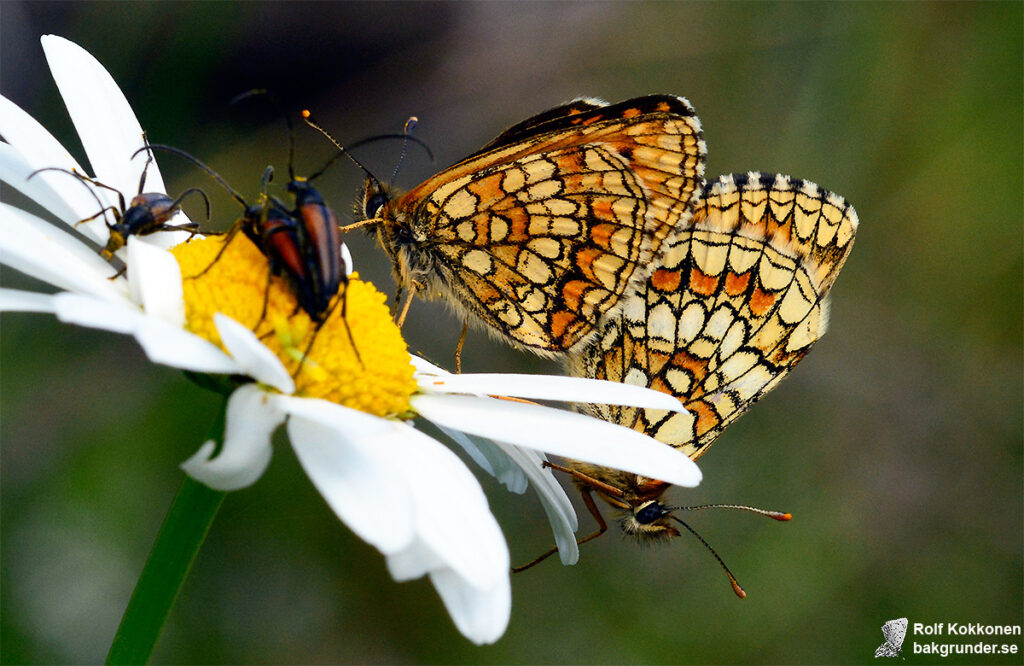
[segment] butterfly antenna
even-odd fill
[[[402,144],[402,148],[399,159],[392,173],[391,182],[394,182],[407,154],[408,140],[412,130],[418,122],[418,118],[415,116],[411,116],[406,122],[403,128],[403,135],[404,139]]]
[[[392,134],[384,134],[373,136],[357,141],[349,146],[348,149],[350,151],[367,144],[387,139],[398,139],[418,145],[425,151],[431,163],[436,163],[436,159],[430,147],[422,140],[411,134]]]
[[[368,176],[372,180],[379,185],[380,181],[373,173],[358,160],[327,131],[314,119],[311,113],[308,109],[302,109],[301,115],[306,124],[326,137],[339,151],[325,166],[308,179],[311,180],[321,174],[335,161],[344,155]]]
[[[230,193],[233,198],[245,208],[249,207],[242,196],[233,188],[218,174],[211,168],[196,158],[182,150],[171,146],[160,144],[148,144],[134,153],[131,157],[145,150],[158,149],[165,151],[178,156],[188,161],[209,175]]]
[[[667,511],[694,511],[708,509],[729,509],[745,511],[757,514],[783,522],[791,520],[792,516],[790,513],[767,510],[755,507],[743,505],[721,504],[708,504],[704,505],[687,506],[671,507],[663,507]]]
[[[258,96],[264,97],[271,103],[284,119],[289,133],[289,142],[288,169],[289,181],[295,181],[294,169],[295,137],[294,126],[291,119],[278,98],[266,89],[260,88],[256,88],[244,92],[232,98],[229,103],[233,105],[249,98]]]
[[[688,524],[676,516],[670,514],[670,516],[684,527],[703,544],[719,563],[729,579],[734,592],[738,597],[742,599],[746,597],[746,593],[739,584],[735,577],[722,559],[708,542]]]

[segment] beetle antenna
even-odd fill
[[[244,92],[234,97],[229,104],[235,104],[252,97],[260,96],[268,99],[284,119],[288,129],[289,137],[288,169],[289,181],[295,181],[294,167],[295,137],[294,126],[290,116],[285,110],[278,98],[266,89],[260,88],[256,88]]]
[[[195,166],[209,175],[230,193],[233,198],[245,208],[249,207],[242,196],[233,188],[218,174],[211,168],[193,156],[186,152],[175,147],[162,144],[148,144],[134,153],[132,157],[143,150],[158,149],[165,151],[178,156],[190,162]]]
[[[46,171],[56,171],[68,174],[74,176],[89,192],[96,202],[103,215],[105,223],[109,228],[110,224],[107,219],[106,214],[107,210],[111,209],[111,206],[105,206],[93,188],[88,185],[89,184],[111,190],[123,197],[119,191],[96,181],[76,171],[60,167],[46,167],[35,170],[26,177],[26,181],[40,173]],[[96,218],[93,215],[93,218],[87,218],[87,220]]]

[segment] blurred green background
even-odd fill
[[[789,525],[728,513],[692,515],[692,524],[718,549],[750,595],[739,602],[712,558],[692,538],[644,551],[611,535],[586,546],[576,568],[550,561],[514,578],[512,624],[498,644],[478,649],[458,635],[428,582],[391,582],[380,555],[339,523],[305,477],[282,436],[269,471],[254,487],[228,496],[153,658],[159,663],[870,663],[885,621],[1022,623],[1022,4],[1014,3],[55,3],[0,3],[0,89],[84,158],[45,64],[38,37],[58,33],[90,50],[118,80],[153,141],[176,145],[207,161],[244,193],[252,194],[265,164],[286,162],[287,135],[278,117],[258,104],[228,107],[230,97],[253,86],[272,88],[294,111],[307,106],[344,142],[400,130],[407,117],[419,116],[416,134],[436,151],[436,166],[413,147],[396,181],[406,188],[473,151],[506,126],[579,94],[618,100],[654,92],[685,94],[701,116],[709,149],[708,176],[758,168],[810,179],[854,202],[862,223],[855,249],[834,290],[831,331],[784,384],[729,430],[701,462],[705,483],[673,497],[678,503],[739,502],[792,511]],[[148,363],[131,339],[57,324],[47,316],[11,314],[2,319],[2,517],[2,662],[85,663],[102,660],[160,522],[182,477],[177,465],[199,447],[217,402],[171,369]],[[516,563],[547,549],[551,536],[535,497],[511,495],[480,473]],[[405,331],[413,349],[449,367],[460,324],[440,306],[416,303]],[[498,347],[471,332],[466,355],[467,371],[557,371],[557,366]],[[215,216],[226,227],[237,206],[186,165],[161,158],[171,193],[198,184],[213,195]],[[345,221],[361,175],[344,161],[319,181]],[[362,235],[351,242],[359,272],[391,293],[387,258]],[[297,172],[310,173],[332,152],[321,136],[300,127]],[[379,142],[357,152],[371,169],[390,176],[402,147]],[[41,288],[18,273],[3,271],[4,287]],[[907,664],[939,661],[907,653]],[[985,661],[951,656],[946,664]],[[1020,655],[988,660],[1020,664]]]

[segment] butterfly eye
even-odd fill
[[[401,225],[396,225],[396,229],[397,237],[398,241],[404,243],[413,243],[413,238],[411,229],[405,226]]]
[[[641,524],[649,524],[662,517],[665,513],[658,502],[653,501],[645,505],[635,512],[634,516],[637,522]]]
[[[375,193],[366,200],[364,208],[364,213],[368,219],[375,218],[388,201],[387,196],[380,192]]]

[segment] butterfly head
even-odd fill
[[[362,217],[363,221],[356,224],[376,235],[382,247],[393,261],[397,280],[402,284],[408,284],[412,281],[426,283],[433,270],[429,254],[422,251],[422,246],[430,241],[423,233],[416,230],[413,216],[406,208],[402,207],[392,191],[373,177],[368,177],[356,205],[356,217]]]
[[[620,524],[624,534],[633,538],[642,543],[651,543],[665,540],[680,535],[679,531],[669,523],[671,516],[671,509],[666,507],[656,500],[637,499],[628,509],[624,510],[620,520]]]
[[[672,519],[672,509],[661,502],[662,496],[671,485],[664,482],[613,469],[572,461],[569,467],[581,473],[588,481],[577,478],[577,484],[582,489],[589,489],[610,505],[619,510],[619,521],[623,534],[642,543],[653,543],[666,540],[679,535],[679,531],[669,523]],[[589,482],[591,478],[597,483]]]

